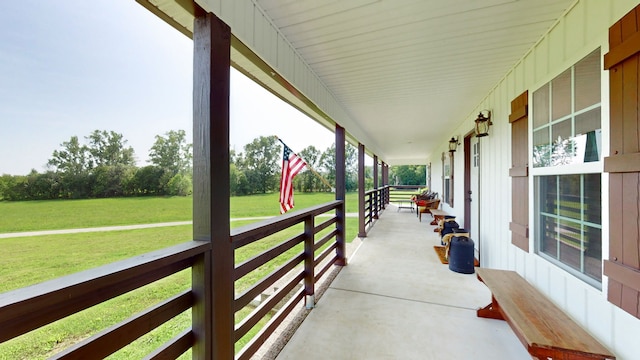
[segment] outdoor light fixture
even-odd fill
[[[454,152],[456,151],[457,147],[458,144],[459,146],[458,139],[453,137],[449,141],[449,152],[453,153]]]
[[[483,137],[488,135],[489,126],[492,125],[491,118],[491,112],[488,110],[481,110],[475,122],[475,131],[476,137]]]

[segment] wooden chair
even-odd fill
[[[421,217],[423,213],[426,213],[433,215],[431,212],[432,209],[438,209],[440,204],[440,199],[435,199],[431,200],[427,200],[424,207],[419,207],[418,212],[418,216],[421,223]]]

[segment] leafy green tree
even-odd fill
[[[345,161],[346,179],[345,183],[347,191],[355,191],[357,188],[357,152],[355,147],[349,144],[345,145]],[[336,176],[336,160],[335,155],[336,153],[335,142],[321,154],[320,161],[320,165],[329,183],[335,184]]]
[[[12,186],[13,178],[11,175],[7,174],[3,174],[0,178],[0,200],[7,200],[5,195],[8,191],[8,189]]]
[[[52,157],[47,164],[52,167],[58,172],[68,175],[77,175],[86,174],[91,167],[90,155],[87,146],[80,144],[77,136],[72,136],[69,141],[66,141],[61,144],[62,149],[53,151]]]
[[[390,168],[390,181],[394,182],[398,185],[424,185],[426,181],[426,165],[403,165],[401,166],[394,166]]]
[[[167,195],[178,196],[187,196],[192,194],[192,181],[189,175],[184,175],[179,173],[175,175],[168,181],[167,188]]]
[[[150,165],[137,169],[131,181],[128,186],[128,192],[133,195],[137,196],[144,195],[158,195],[163,194],[162,186],[160,181],[164,174],[164,170],[154,165]]]
[[[238,169],[237,165],[234,163],[230,163],[230,191],[231,195],[235,196],[242,195],[246,195],[250,193],[249,184],[246,175],[242,171]]]
[[[299,191],[308,192],[318,191],[326,187],[318,177],[306,166],[294,179],[294,185]],[[321,152],[315,146],[311,145],[302,150],[298,154],[308,165],[315,169],[318,165],[321,156]]]
[[[86,139],[89,141],[88,150],[91,156],[92,165],[96,167],[99,166],[114,166],[118,165],[131,166],[135,166],[134,149],[130,146],[126,146],[127,142],[124,138],[122,134],[113,131],[99,130],[94,130]]]
[[[60,174],[52,171],[48,171],[44,173],[39,173],[35,170],[32,170],[26,178],[26,187],[27,199],[32,200],[56,199],[61,197],[63,182]]]
[[[120,164],[115,165],[101,165],[95,168],[92,173],[93,179],[92,196],[102,198],[123,196],[130,194],[127,190],[128,185],[134,178],[136,171],[136,167]]]
[[[53,151],[52,157],[47,163],[49,167],[53,168],[55,172],[61,174],[60,179],[61,184],[60,189],[60,198],[85,198],[90,196],[92,186],[90,172],[92,165],[91,156],[87,146],[80,144],[77,136],[72,136],[69,141],[63,142],[61,145],[62,149]]]
[[[190,173],[192,161],[192,144],[187,143],[185,130],[180,130],[176,131],[172,130],[164,134],[165,136],[156,135],[154,143],[150,150],[149,156],[152,164],[166,171],[171,175],[169,179],[179,173],[184,174]]]
[[[282,149],[278,142],[277,137],[273,136],[266,137],[261,136],[244,146],[244,157],[240,168],[244,173],[250,186],[250,193],[265,193],[278,190],[280,169],[282,161]]]

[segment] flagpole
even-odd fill
[[[333,193],[335,191],[334,187],[325,179],[312,167],[310,166],[308,162],[305,161],[306,166],[310,169],[313,174],[321,180],[325,185],[329,187]],[[280,138],[276,136],[276,137],[283,145],[288,147]],[[293,153],[297,155],[295,152]]]

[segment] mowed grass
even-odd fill
[[[43,230],[53,230],[167,222],[192,220],[192,197],[136,197],[132,198],[33,201],[13,202],[0,201],[0,233]],[[230,218],[273,216],[279,215],[279,193],[234,197],[230,197]],[[301,209],[335,200],[335,193],[295,193],[295,210]],[[346,197],[346,212],[357,212],[357,193],[348,193]]]
[[[106,264],[180,243],[191,239],[192,225],[161,228],[0,239],[0,293]],[[179,273],[86,310],[0,345],[0,359],[38,359],[45,358],[75,343],[127,318],[136,313],[189,288],[191,284],[190,269]],[[115,359],[141,358],[166,341],[189,327],[191,323],[191,312],[187,311],[111,356]],[[96,210],[87,216],[82,212],[75,213],[67,211],[60,212],[57,220],[47,223],[55,228],[61,224],[78,224],[73,227],[90,227],[96,213],[109,214],[142,212],[137,202],[120,201],[88,200],[80,207],[89,208],[103,207],[116,204],[118,208]],[[277,203],[277,196],[269,195],[242,198],[239,202],[231,201],[236,217],[267,216],[276,215],[278,210],[253,216],[254,209],[269,208],[273,199]],[[303,226],[298,226],[286,230],[236,252],[236,261],[240,262],[301,232]],[[299,246],[236,282],[236,292],[240,293],[256,281],[276,268],[290,256],[303,248]],[[158,198],[149,200],[149,204],[161,204],[166,208],[179,208],[188,199],[190,208],[190,198]],[[298,199],[331,201],[333,194],[327,197],[312,195],[308,197],[296,195],[297,210],[312,205]],[[357,234],[357,218],[347,218],[346,237],[349,241]],[[236,343],[237,351],[268,321],[268,316],[244,338]],[[251,308],[246,308],[236,313],[236,322],[250,313]],[[256,220],[231,222],[232,227],[243,226]],[[67,201],[40,202],[51,210],[50,203],[63,204]],[[25,208],[38,213],[37,206],[29,204]],[[149,223],[177,220],[165,218],[161,221],[150,218]],[[0,217],[8,208],[0,206]],[[180,358],[191,358],[188,352]],[[71,220],[60,214],[78,218]],[[132,203],[136,204],[129,208],[125,206]]]

